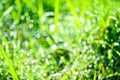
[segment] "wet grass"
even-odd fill
[[[120,5],[120,2],[116,0],[85,0],[87,1],[77,0],[74,1],[70,0],[47,0],[49,1],[41,0],[1,0],[0,3],[0,80],[82,80],[86,79],[89,80],[119,80],[120,78],[119,73],[120,75],[120,36],[119,38],[120,30],[120,13],[119,9]]]

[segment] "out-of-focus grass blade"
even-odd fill
[[[107,75],[107,78],[115,76],[120,76],[120,73],[114,73],[116,74],[111,74]]]
[[[40,19],[41,17],[42,16],[44,12],[43,7],[43,0],[40,0],[38,3],[38,15]]]
[[[3,14],[4,17],[10,13],[13,9],[13,6],[12,6],[8,8]]]
[[[22,9],[22,5],[20,1],[21,0],[15,0],[16,5],[17,5],[19,13]]]
[[[24,4],[25,2],[26,4],[30,9],[34,11],[36,8],[36,7],[33,2],[33,0],[23,0]],[[42,0],[40,0],[40,1],[41,1]]]
[[[15,0],[15,4],[16,4],[18,10],[17,11],[17,12],[13,10],[12,13],[12,15],[14,19],[17,23],[19,23],[21,15],[22,9],[22,5],[20,1],[21,0]]]
[[[3,55],[8,66],[9,66],[10,72],[13,78],[13,80],[19,80],[17,75],[15,71],[11,61],[8,55],[4,50],[2,46],[0,44],[0,51],[1,55]]]
[[[120,56],[120,52],[114,48],[114,46],[104,41],[97,40],[94,40],[90,42],[93,43],[97,43],[107,45],[114,51],[115,51],[118,56]]]
[[[59,15],[59,5],[60,1],[58,0],[56,0],[54,10],[55,8],[55,15],[54,19],[55,29],[55,33],[57,36],[58,32],[58,27]]]
[[[75,22],[77,28],[80,29],[82,28],[80,24],[79,18],[76,12],[74,7],[73,6],[72,2],[70,0],[66,0],[68,5],[69,5],[71,11],[73,16],[74,16]]]
[[[96,80],[97,76],[95,71],[93,80]]]

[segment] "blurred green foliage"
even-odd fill
[[[69,0],[0,0],[0,80],[85,80],[114,80],[112,79],[119,80],[120,78],[120,34],[120,4],[119,0],[85,0],[87,1],[79,0],[73,0],[75,1]]]

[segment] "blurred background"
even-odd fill
[[[0,0],[0,80],[119,80],[120,78],[120,21],[120,1],[118,0],[60,0]]]

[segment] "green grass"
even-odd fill
[[[76,27],[79,29],[83,27],[80,25],[80,23],[79,18],[76,11],[75,12],[75,8],[73,6],[72,2],[70,0],[66,0],[66,1],[70,8],[70,12],[71,11],[73,16],[75,20]]]
[[[12,63],[8,55],[8,53],[5,53],[5,52],[2,46],[0,45],[1,56],[2,55],[3,55],[7,64],[9,68],[9,70],[8,70],[11,74],[14,80],[19,80],[14,68]]]
[[[59,16],[59,7],[60,1],[58,0],[56,0],[54,9],[55,13],[54,23],[55,25],[55,33],[57,36],[58,32],[58,28]]]
[[[120,2],[117,0],[88,0],[84,1],[80,0],[46,0],[48,1],[42,0],[0,0],[0,80],[114,80],[112,79],[119,80],[120,78],[120,65],[119,67],[120,61],[120,24]]]

